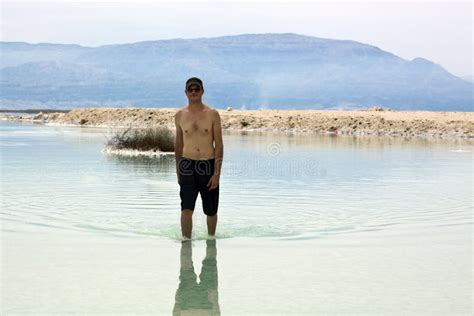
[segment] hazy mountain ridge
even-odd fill
[[[205,101],[216,107],[275,108],[358,108],[379,104],[396,109],[412,109],[472,111],[473,84],[452,75],[440,66],[422,58],[408,61],[377,47],[352,41],[325,39],[293,34],[257,34],[195,39],[175,39],[89,47],[77,45],[12,43],[0,42],[2,56],[0,73],[1,85],[0,104],[2,108],[27,106],[29,101],[33,104],[71,104],[115,106],[179,106],[187,102],[183,93],[185,79],[191,76],[200,76],[204,81],[206,90]]]

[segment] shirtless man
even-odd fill
[[[219,195],[219,181],[223,156],[223,147],[221,123],[219,113],[201,102],[204,91],[202,80],[194,77],[186,80],[185,93],[188,98],[188,106],[178,111],[175,116],[176,134],[175,152],[178,181],[180,187],[181,209],[181,227],[183,239],[190,239],[192,230],[192,217],[198,193],[202,196],[203,211],[207,216],[208,235],[215,236]]]

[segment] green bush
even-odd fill
[[[173,134],[171,130],[165,127],[156,127],[158,128],[135,129],[129,128],[125,131],[116,133],[112,138],[108,140],[107,145],[115,147],[117,149],[131,149],[147,151],[150,150],[157,150],[165,152],[174,152],[174,142],[175,142]]]

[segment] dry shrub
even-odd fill
[[[133,129],[130,127],[124,131],[116,133],[112,138],[108,140],[107,145],[112,146],[118,149],[131,149],[147,151],[150,150],[157,150],[165,152],[174,152],[174,137],[172,132],[169,128],[163,127],[139,129]]]

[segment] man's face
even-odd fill
[[[186,90],[186,94],[189,100],[193,101],[202,99],[201,98],[203,93],[203,91],[199,85],[191,84]]]

